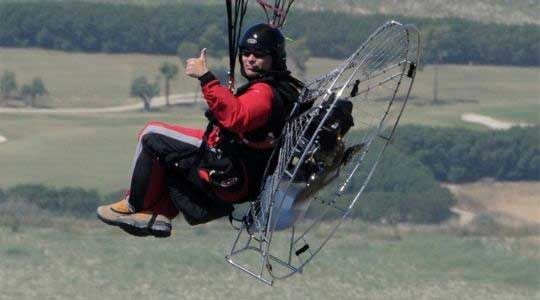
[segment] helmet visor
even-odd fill
[[[247,57],[251,55],[252,55],[256,58],[263,58],[266,56],[271,55],[271,52],[266,50],[256,49],[248,49],[244,48],[240,50],[241,55]]]

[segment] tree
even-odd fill
[[[42,96],[48,94],[48,92],[45,87],[41,78],[40,77],[36,77],[32,80],[32,84],[26,84],[21,87],[21,95],[23,98],[27,100],[27,105],[34,107],[36,103],[35,102],[36,98],[40,96]]]
[[[146,112],[150,112],[150,106],[152,98],[159,94],[160,90],[159,85],[157,80],[153,83],[148,82],[147,78],[143,76],[133,79],[131,86],[131,96],[139,97],[143,102],[144,106],[143,110]]]
[[[170,80],[174,78],[178,73],[178,68],[176,65],[166,62],[165,61],[160,68],[160,72],[162,73],[165,78],[165,88],[166,106],[170,106],[169,100],[170,88]]]
[[[3,99],[5,99],[9,98],[12,94],[14,92],[17,90],[17,86],[15,73],[11,71],[5,71],[0,79],[0,92],[1,94]]]

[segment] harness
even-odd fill
[[[244,93],[252,84],[263,82],[271,86],[273,91],[272,107],[269,119],[265,125],[247,133],[240,135],[223,128],[209,110],[205,114],[209,121],[203,138],[203,142],[200,149],[200,153],[208,153],[207,139],[214,126],[220,126],[220,142],[216,150],[216,161],[226,161],[219,170],[214,168],[205,169],[206,174],[201,174],[203,179],[208,181],[215,189],[216,195],[226,201],[237,203],[246,201],[258,194],[262,176],[261,168],[266,166],[277,143],[289,112],[298,96],[298,90],[287,81],[279,81],[268,77],[251,81],[237,90],[237,95]]]
[[[191,168],[199,179],[206,183],[208,188],[205,192],[210,196],[209,200],[187,200],[183,197],[176,197],[177,202],[180,201],[181,210],[189,224],[194,225],[208,222],[227,215],[232,218],[233,204],[245,202],[256,198],[259,193],[263,175],[262,169],[272,165],[274,151],[278,145],[279,136],[291,109],[298,96],[298,89],[286,81],[278,81],[271,78],[261,78],[239,88],[237,94],[241,94],[247,90],[251,84],[258,82],[264,82],[269,84],[273,90],[272,108],[270,117],[264,126],[240,136],[223,128],[209,110],[205,114],[209,121],[202,142]],[[207,143],[209,135],[215,126],[220,126],[220,142],[217,146],[210,149]],[[175,188],[175,183],[170,183],[171,188]],[[171,198],[176,196],[171,192]],[[179,186],[180,190],[186,188]]]

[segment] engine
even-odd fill
[[[334,108],[322,126],[310,148],[306,149],[309,140],[313,135],[329,107],[323,107],[318,115],[320,119],[312,121],[306,132],[305,145],[299,145],[299,154],[307,151],[308,155],[301,166],[292,182],[290,182],[290,178],[283,178],[274,196],[275,202],[273,207],[277,208],[281,207],[276,223],[275,230],[283,230],[293,225],[304,216],[315,193],[339,175],[340,168],[347,160],[347,150],[343,138],[354,124],[352,114],[353,102],[339,99],[335,104]],[[294,161],[298,162],[301,157],[295,157],[288,169],[295,169]]]

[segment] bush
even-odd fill
[[[12,201],[23,202],[30,205],[34,205],[40,209],[49,211],[55,214],[61,215],[88,216],[94,213],[100,202],[100,197],[96,190],[87,190],[80,188],[60,188],[62,189],[49,188],[42,185],[30,184],[26,185],[19,185],[5,191],[5,199]]]
[[[359,218],[371,222],[393,223],[402,222],[425,223],[437,223],[448,219],[451,215],[450,208],[457,202],[452,194],[445,188],[441,187],[440,183],[436,181],[431,171],[420,162],[417,157],[401,153],[394,147],[390,146],[386,150],[365,190],[353,208],[350,217]],[[342,199],[352,199],[361,188],[369,171],[370,161],[376,155],[368,156],[357,173],[351,180],[348,187],[342,196]],[[326,205],[315,205],[309,209],[308,215],[317,215],[316,211],[326,208]],[[326,220],[341,217],[336,210],[325,215]],[[321,199],[332,197],[331,191],[336,189],[326,189],[326,194],[320,194]],[[368,153],[377,154],[379,145],[372,145]]]
[[[454,128],[435,128],[415,126],[403,126],[398,132],[395,138],[396,145],[408,155],[417,157],[433,174],[437,180],[452,182],[472,182],[487,176],[500,180],[540,180],[540,131],[539,127],[514,128],[504,131],[479,132],[470,130]]]
[[[442,222],[451,216],[450,208],[457,202],[447,189],[440,186],[430,171],[415,157],[401,153],[394,147],[388,147],[385,152],[374,175],[367,187],[363,198],[353,211],[353,216],[357,216],[369,221],[383,221],[389,223],[401,222],[430,223]]]
[[[483,213],[476,215],[468,226],[468,234],[475,235],[493,235],[498,233],[501,229],[501,225],[499,224],[494,216],[488,213]]]
[[[12,232],[18,232],[23,224],[26,225],[26,224],[30,225],[41,224],[46,215],[37,205],[26,202],[19,199],[13,198],[2,202],[0,202],[0,216],[1,224],[6,225],[10,227]]]
[[[0,188],[0,213],[3,224],[7,224],[11,226],[16,230],[23,224],[38,224],[43,222],[47,215],[64,216],[89,217],[94,217],[96,209],[99,205],[108,204],[119,200],[125,195],[126,191],[122,190],[114,192],[102,197],[94,190],[88,190],[81,188],[68,187],[60,188],[53,188],[38,184],[25,184],[13,187],[4,191]]]

